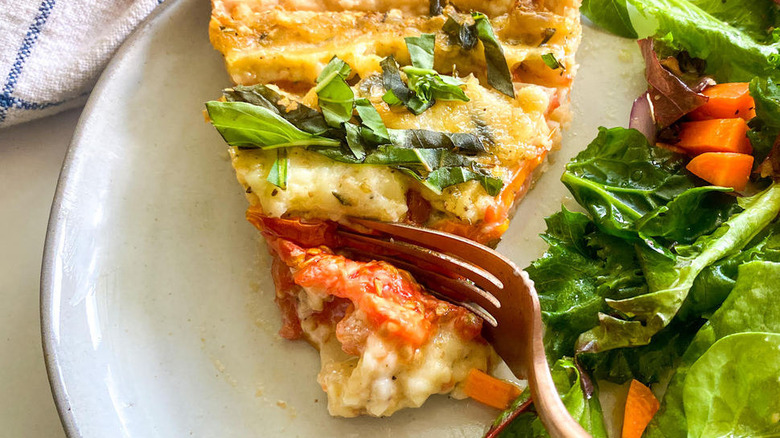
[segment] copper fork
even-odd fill
[[[361,219],[350,219],[355,227],[339,227],[337,231],[339,244],[378,259],[383,259],[412,273],[418,281],[443,297],[474,312],[485,320],[483,334],[517,377],[527,379],[536,411],[552,438],[590,438],[589,434],[571,417],[561,400],[552,379],[546,358],[543,343],[543,328],[540,305],[533,283],[526,273],[505,257],[492,249],[464,238],[447,233],[403,224],[379,222]]]

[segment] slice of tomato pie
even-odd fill
[[[580,39],[579,0],[450,1],[425,3],[394,0],[214,0],[210,34],[213,45],[223,53],[234,87],[223,92],[223,99],[207,103],[209,118],[228,144],[235,172],[251,204],[247,218],[263,232],[275,257],[274,278],[283,321],[282,336],[290,339],[305,338],[320,350],[323,365],[318,380],[328,395],[331,415],[388,415],[403,407],[420,406],[430,394],[455,392],[472,367],[488,371],[496,362],[495,354],[480,336],[481,321],[466,310],[431,297],[408,273],[383,262],[359,259],[328,246],[333,223],[345,222],[349,216],[411,223],[455,233],[486,244],[495,244],[506,229],[513,210],[540,171],[548,153],[559,145],[561,126],[567,122],[570,87],[577,67],[573,56]]]

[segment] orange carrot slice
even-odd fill
[[[734,188],[739,191],[744,190],[750,175],[754,159],[751,155],[735,153],[727,153],[709,152],[698,155],[691,160],[686,167],[689,171],[710,183],[715,185]]]
[[[466,395],[475,400],[492,407],[503,410],[509,407],[512,402],[522,393],[518,387],[510,383],[491,376],[475,368],[469,372],[465,381],[464,388]]]
[[[749,83],[722,83],[705,89],[702,93],[709,98],[708,102],[690,113],[688,116],[694,120],[703,120],[723,118],[741,118],[745,120],[749,120],[755,117],[755,104],[753,99],[749,93]]]
[[[629,389],[628,396],[626,401],[622,433],[622,438],[641,438],[645,429],[661,405],[649,388],[636,380],[632,380]]]
[[[752,147],[746,135],[748,130],[747,123],[742,119],[718,119],[681,123],[680,141],[676,144],[692,154],[698,154],[706,152],[715,152],[752,153]]]

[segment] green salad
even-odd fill
[[[526,269],[537,288],[547,329],[545,344],[555,381],[567,409],[594,438],[607,436],[597,394],[599,382],[625,383],[635,381],[653,389],[660,408],[639,426],[624,424],[623,437],[780,437],[780,220],[780,184],[774,181],[780,174],[780,2],[769,0],[583,0],[582,12],[596,25],[623,37],[639,39],[647,63],[648,95],[637,99],[630,129],[601,127],[595,139],[568,164],[561,179],[581,207],[581,212],[563,209],[546,219],[548,251]],[[496,422],[487,437],[537,437],[548,436],[524,394]],[[707,112],[724,101],[712,91],[715,84],[742,83],[751,100],[749,115],[734,113],[738,121],[726,121]],[[701,127],[747,125],[735,141],[725,140],[713,149],[696,149],[696,139],[708,135]],[[741,173],[743,183],[722,183]],[[732,143],[742,150],[725,150]]]

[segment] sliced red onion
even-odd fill
[[[649,93],[645,92],[634,101],[630,115],[629,128],[637,129],[639,131],[646,137],[651,144],[655,144],[656,134],[656,125],[653,117],[652,106],[649,97]]]

